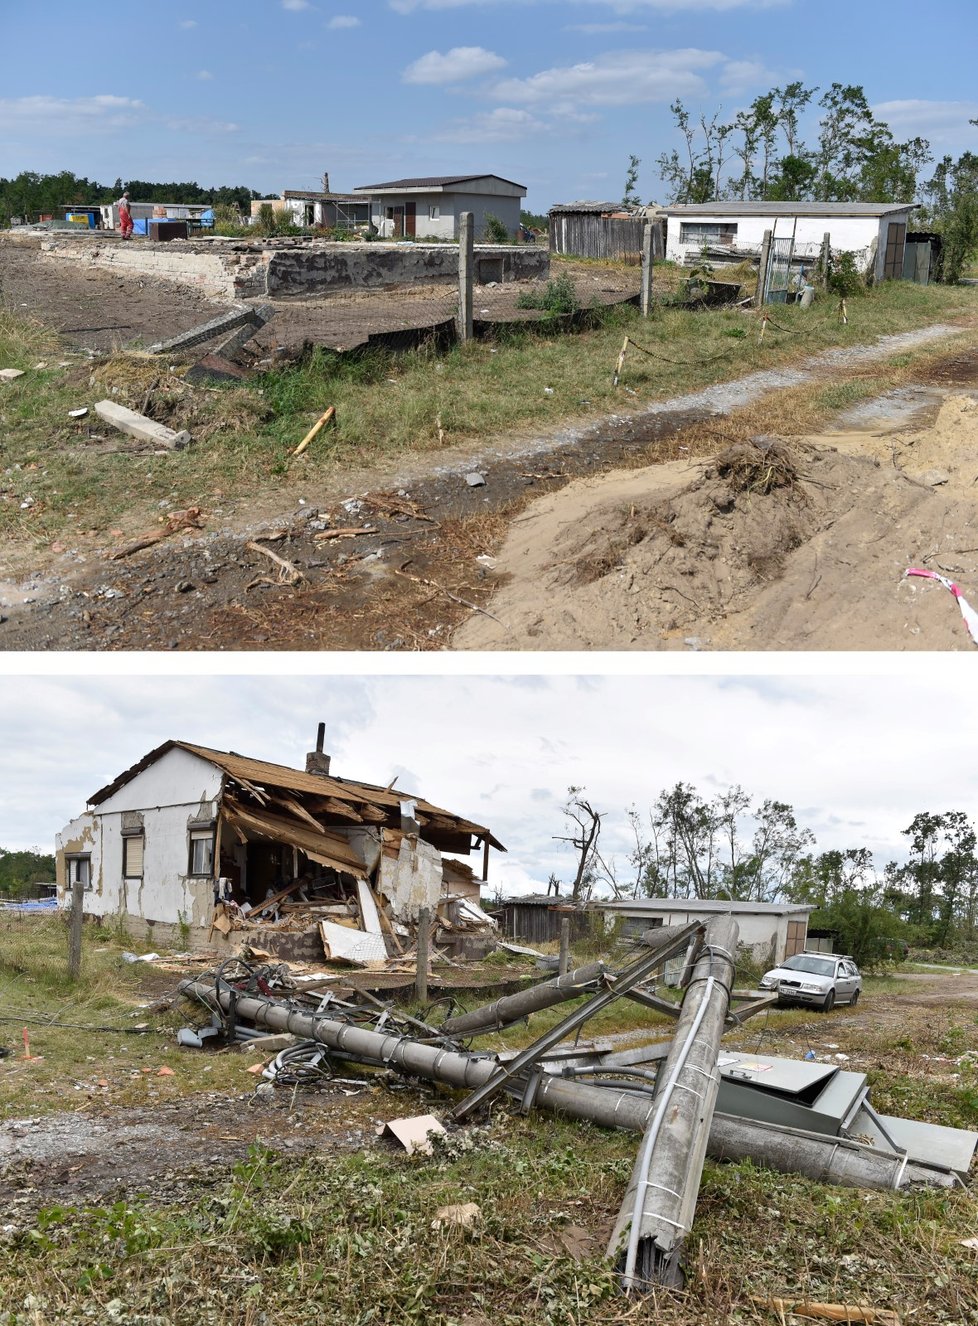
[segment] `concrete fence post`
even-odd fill
[[[768,273],[772,241],[772,230],[765,230],[763,235],[754,305],[758,308],[762,307],[765,301],[767,289]]]
[[[77,878],[72,882],[69,939],[69,977],[74,982],[79,978],[81,970],[82,946],[84,879]]]
[[[471,340],[473,336],[474,237],[474,218],[472,212],[462,212],[459,218],[459,300],[457,320],[458,337],[463,342]]]
[[[831,239],[830,232],[824,232],[819,257],[817,273],[817,278],[819,286],[824,288],[827,284],[831,250]]]
[[[560,922],[559,941],[559,963],[558,972],[560,976],[565,975],[569,968],[570,934],[570,917],[563,917]]]
[[[647,219],[644,224],[642,241],[640,310],[642,317],[650,317],[652,302],[654,239],[654,222]]]

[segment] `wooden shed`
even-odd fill
[[[643,231],[646,220],[654,217],[651,210],[610,202],[582,201],[555,205],[549,211],[549,240],[551,253],[562,256],[609,260],[638,265],[641,261]],[[653,256],[660,259],[664,252],[664,226],[657,223],[653,241]]]
[[[530,895],[502,901],[492,912],[504,937],[529,944],[556,942],[559,938],[561,920],[568,916],[571,921],[571,940],[579,938],[589,932],[589,917],[580,907],[575,907],[568,899],[550,895]]]

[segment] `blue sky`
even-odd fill
[[[678,143],[667,107],[677,95],[696,113],[722,105],[725,118],[774,85],[797,78],[824,88],[833,81],[859,84],[899,137],[928,136],[939,154],[978,147],[978,130],[967,125],[978,113],[973,67],[978,21],[974,0],[860,2],[852,0],[206,0],[153,3],[0,0],[0,175],[66,169],[111,184],[117,176],[249,185],[265,193],[317,186],[324,170],[337,190],[404,176],[492,172],[526,185],[532,211],[574,198],[620,198],[630,152],[641,157],[639,196],[662,200],[653,159]]]
[[[19,677],[16,703],[0,713],[0,846],[9,849],[52,843],[56,832],[83,809],[88,796],[170,737],[300,767],[322,720],[335,774],[385,785],[396,775],[400,787],[489,826],[509,850],[492,854],[491,884],[507,893],[544,888],[551,871],[566,882],[572,874],[571,853],[553,839],[567,830],[560,811],[570,785],[581,786],[605,818],[601,845],[626,880],[632,840],[625,810],[634,804],[644,815],[659,792],[683,780],[709,798],[739,782],[753,797],[785,800],[816,836],[820,849],[870,846],[880,865],[905,855],[904,830],[918,811],[963,810],[978,819],[978,775],[971,736],[978,726],[978,700],[969,669],[932,669],[925,687],[914,674],[886,676],[306,676],[291,670],[286,685],[275,675]]]

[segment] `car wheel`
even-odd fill
[[[857,989],[853,991],[850,1001],[850,1007],[854,1007],[857,1003],[861,992]]]
[[[821,1006],[822,1012],[827,1012],[831,1011],[835,1003],[835,992],[832,988],[827,994]]]

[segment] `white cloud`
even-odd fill
[[[358,17],[350,15],[337,15],[330,19],[326,26],[332,30],[352,29],[361,26],[361,21]]]
[[[872,107],[874,115],[888,124],[897,138],[923,136],[940,143],[951,142],[957,144],[978,136],[978,132],[968,121],[978,117],[978,101],[936,101],[917,99],[882,101]]]
[[[779,75],[765,66],[760,60],[733,60],[727,62],[723,67],[720,74],[720,86],[725,93],[738,94],[759,87],[767,89],[777,83]]]
[[[507,61],[494,53],[478,46],[455,47],[444,53],[431,51],[422,56],[406,68],[401,79],[408,84],[437,85],[456,83],[495,72],[505,67]]]
[[[44,125],[57,123],[77,129],[80,124],[89,129],[103,127],[110,128],[131,123],[147,108],[141,100],[114,95],[103,94],[89,97],[63,98],[45,95],[38,95],[0,100],[0,128],[10,125]]]
[[[282,8],[291,12],[297,12],[312,8],[309,0],[281,0]]]
[[[545,70],[524,79],[506,79],[495,85],[491,92],[498,100],[544,106],[563,114],[574,114],[581,105],[602,106],[626,105],[647,102],[668,102],[679,96],[696,96],[706,91],[706,85],[700,74],[721,64],[725,57],[719,52],[691,48],[671,51],[638,50],[607,53],[576,65]]]
[[[978,775],[967,739],[978,718],[978,698],[968,676],[944,669],[940,678],[940,703],[956,722],[935,724],[933,706],[905,703],[917,674],[814,676],[404,677],[295,676],[286,695],[255,676],[175,677],[17,678],[18,703],[0,713],[0,847],[50,845],[56,830],[81,810],[88,795],[170,736],[299,767],[323,718],[335,773],[383,785],[406,763],[414,773],[403,788],[491,827],[510,853],[491,856],[494,883],[544,886],[551,870],[567,880],[568,854],[552,837],[562,832],[560,810],[568,785],[582,785],[605,818],[602,844],[623,866],[630,844],[625,809],[634,804],[644,812],[661,790],[683,780],[708,795],[739,782],[755,797],[770,797],[793,804],[800,822],[816,833],[819,849],[870,846],[881,864],[907,854],[902,833],[917,812],[964,809],[973,819],[978,811]],[[492,715],[491,731],[473,726],[462,744],[451,726],[430,721],[435,712]],[[907,774],[925,768],[926,780]]]
[[[198,25],[197,20],[191,19],[187,19],[185,20],[181,20],[178,25],[180,29],[188,30],[195,29]]]
[[[195,78],[200,81],[213,81],[214,76],[211,72],[205,69],[196,71]]]
[[[444,130],[432,132],[430,137],[437,141],[461,143],[482,143],[516,141],[531,133],[547,132],[547,126],[529,112],[521,109],[500,107],[488,113],[480,114],[466,120],[459,120]]]

